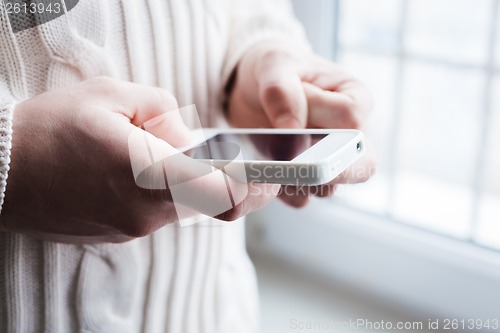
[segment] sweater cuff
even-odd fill
[[[295,16],[293,10],[293,6],[289,0],[232,0],[231,14],[232,18],[226,56],[222,74],[223,83],[227,82],[230,76],[245,53],[258,44],[268,41],[280,41],[294,45],[299,48],[310,50],[312,49],[309,43],[303,26]]]
[[[301,24],[294,16],[292,7],[289,1],[285,0],[263,0],[265,1],[234,0],[233,16],[224,65],[222,69],[221,78],[223,86],[220,96],[221,105],[227,106],[227,101],[231,80],[239,63],[244,55],[251,49],[264,42],[274,42],[287,44],[300,49],[312,52],[312,48],[307,39],[304,28]]]
[[[262,30],[260,31],[254,31],[242,37],[237,45],[232,45],[226,59],[222,75],[223,82],[227,83],[241,59],[249,50],[258,45],[265,42],[281,42],[307,50],[311,51],[312,49],[305,36],[300,35],[295,37],[290,35],[291,32],[275,30]]]
[[[13,112],[15,105],[12,103],[0,103],[0,214],[4,201],[5,194],[10,161],[11,150],[12,144],[12,124]]]

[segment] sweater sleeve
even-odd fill
[[[222,74],[223,82],[228,82],[228,81],[241,58],[249,49],[263,41],[274,40],[280,40],[290,44],[294,44],[302,48],[311,49],[306,37],[305,32],[299,21],[295,18],[292,6],[289,0],[231,0],[231,13],[230,34],[226,58]]]
[[[234,83],[235,75],[237,66],[244,54],[259,43],[269,41],[284,42],[288,44],[295,45],[299,48],[307,50],[312,50],[306,36],[304,28],[294,15],[292,4],[289,0],[228,0],[230,20],[229,30],[230,30],[225,59],[221,75],[223,89],[219,95],[220,101],[225,111],[217,114],[215,123],[217,127],[229,127],[226,117],[228,99]]]
[[[11,148],[12,146],[12,120],[14,107],[14,103],[2,100],[0,96],[0,214],[4,201],[5,194],[10,161]]]

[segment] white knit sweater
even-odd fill
[[[75,245],[59,244],[35,239],[23,234],[0,233],[0,332],[180,332],[251,332],[257,330],[257,315],[256,288],[253,269],[245,251],[243,222],[239,221],[219,228],[200,224],[185,228],[167,226],[152,235],[123,244]],[[268,39],[304,40],[303,31],[292,17],[289,4],[283,0],[81,0],[73,10],[55,20],[37,27],[15,33],[11,29],[8,16],[0,0],[0,205],[9,194],[7,181],[12,134],[12,118],[16,104],[42,92],[99,75],[104,75],[168,89],[177,97],[180,106],[195,103],[205,125],[214,125],[220,117],[222,87],[244,52],[258,42]]]

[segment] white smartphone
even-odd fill
[[[201,129],[194,132],[194,140],[193,144],[182,149],[183,153],[191,157],[209,164],[218,169],[222,169],[230,164],[244,167],[244,179],[239,179],[240,181],[289,185],[307,185],[311,186],[324,184],[331,181],[362,156],[364,149],[364,137],[361,131],[354,130],[310,129]]]

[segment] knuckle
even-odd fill
[[[281,195],[279,198],[286,204],[294,208],[302,208],[306,206],[309,202],[309,196],[307,195],[296,195],[290,194],[292,195],[285,194],[287,195]]]
[[[299,198],[294,200],[293,202],[293,206],[296,208],[303,208],[308,205],[309,201],[309,197],[301,197]]]
[[[290,197],[288,202],[292,207],[297,208],[304,208],[309,202],[309,197],[307,196],[293,196],[295,197]]]
[[[127,221],[123,224],[121,228],[121,232],[126,236],[134,238],[138,238],[146,236],[153,232],[150,227],[150,223],[148,223],[147,219],[143,217],[135,216],[130,216]]]
[[[245,215],[245,211],[243,203],[242,203],[227,211],[217,216],[217,220],[218,219],[229,222],[235,221]]]
[[[90,93],[105,94],[105,95],[114,94],[118,91],[118,80],[105,76],[98,76],[90,79],[85,82],[87,88]]]

